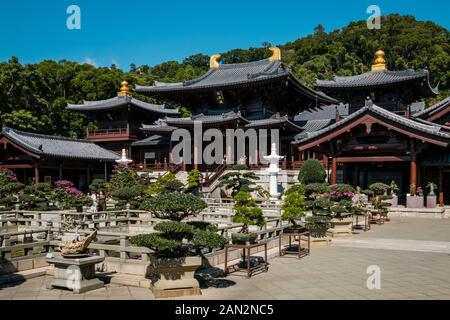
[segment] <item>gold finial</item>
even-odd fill
[[[211,55],[210,62],[210,68],[212,69],[216,69],[220,67],[220,65],[217,61],[221,56],[220,54],[216,54],[212,56]]]
[[[129,86],[128,88],[128,83],[127,81],[123,81],[121,84],[121,87],[119,93],[118,91],[118,95],[119,97],[128,96],[130,95]]]
[[[372,71],[375,71],[386,70],[386,66],[385,55],[384,51],[380,50],[378,50],[375,54],[374,66],[373,64],[372,67]]]
[[[281,61],[281,51],[278,47],[272,46],[274,47],[267,48],[273,53],[271,57],[270,56],[269,61]]]

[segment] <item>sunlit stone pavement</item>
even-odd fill
[[[450,299],[450,252],[444,252],[450,244],[450,220],[443,220],[394,218],[383,226],[372,225],[372,231],[338,241],[331,245],[313,247],[312,254],[299,260],[293,256],[271,259],[268,273],[261,273],[249,279],[233,275],[217,282],[225,286],[221,288],[210,287],[203,290],[203,296],[185,297],[185,299],[302,299]],[[145,288],[127,287],[109,284],[104,288],[83,294],[77,294],[64,290],[46,290],[46,284],[51,281],[51,276],[46,276],[28,280],[22,283],[0,287],[0,299],[76,299],[129,300],[154,299],[150,290]],[[374,265],[381,269],[381,288],[372,290],[367,289],[367,268]],[[365,244],[362,248],[361,241]]]

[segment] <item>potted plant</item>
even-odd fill
[[[288,233],[298,233],[306,229],[304,226],[297,224],[297,219],[303,218],[306,216],[305,211],[305,202],[303,194],[298,193],[294,192],[290,192],[284,199],[281,209],[282,210],[281,219],[283,221],[290,221],[291,225],[283,230],[283,232]]]
[[[49,196],[50,198],[50,193],[52,188],[50,183],[39,183],[26,186],[23,191],[19,196],[19,204],[21,210],[40,211],[47,211],[49,207],[48,202]]]
[[[331,208],[333,204],[329,199],[329,185],[324,183],[314,183],[305,186],[305,205],[307,209],[311,211],[311,215],[306,218],[305,228],[310,232],[311,238],[313,242],[320,242],[324,241],[328,242],[327,231],[332,226],[330,222],[331,218]]]
[[[249,192],[243,191],[239,191],[234,197],[234,204],[233,208],[234,214],[232,220],[235,223],[239,223],[243,224],[243,225],[239,233],[234,233],[231,235],[232,243],[237,244],[241,244],[254,243],[257,238],[257,234],[249,232],[249,225],[263,226],[267,223],[263,215],[262,209],[258,207],[255,200],[251,196]]]
[[[423,192],[421,188],[422,187],[416,187],[416,185],[411,183],[410,188],[410,192],[407,196],[407,208],[423,208],[424,206],[424,201]]]
[[[354,188],[349,185],[345,184],[338,184],[330,186],[329,194],[329,199],[334,204],[330,207],[332,220],[331,218],[330,222],[333,226],[327,231],[333,236],[340,234],[352,234],[352,228],[353,220],[352,216],[354,211],[352,199],[355,191]]]
[[[437,197],[434,191],[437,187],[436,183],[430,182],[427,184],[427,188],[429,188],[429,192],[426,198],[426,204],[427,208],[436,208],[437,204]]]
[[[187,181],[188,183],[188,190],[192,193],[196,195],[200,193],[202,186],[203,175],[202,174],[198,169],[194,169],[188,173]]]
[[[391,204],[393,207],[397,207],[398,205],[398,198],[397,193],[399,190],[399,188],[395,181],[391,181],[390,188],[392,199],[390,200]]]
[[[92,204],[92,200],[80,191],[74,187],[73,183],[67,180],[59,180],[55,182],[55,189],[52,197],[54,201],[58,203],[59,207],[63,209],[75,209],[79,212],[82,212],[84,206],[88,206]]]
[[[0,211],[8,211],[13,209],[18,200],[18,195],[25,186],[22,183],[18,182],[16,175],[8,169],[4,168],[0,168]]]
[[[157,218],[165,220],[154,226],[155,233],[137,235],[130,238],[130,243],[136,246],[151,248],[155,253],[151,260],[151,265],[155,271],[151,276],[152,281],[151,288],[156,298],[182,295],[187,294],[201,294],[198,281],[194,277],[195,270],[202,265],[202,248],[222,248],[227,243],[226,239],[216,233],[216,230],[206,227],[200,227],[196,224],[182,222],[186,218],[199,214],[207,206],[205,202],[191,194],[173,192],[171,193],[162,193],[143,202],[141,209],[147,210]]]

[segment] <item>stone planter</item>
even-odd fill
[[[385,200],[382,202],[389,203],[391,204],[391,207],[398,207],[398,196],[396,195],[392,195],[392,199],[386,200]]]
[[[430,196],[430,195],[426,197],[426,207],[429,208],[436,208],[437,206],[437,196]]]
[[[194,277],[195,272],[202,264],[202,260],[200,256],[195,256],[193,257],[165,258],[155,258],[152,264],[155,272],[152,278],[152,282],[150,288],[156,298],[179,297],[189,295],[201,295],[201,292],[198,281]]]
[[[424,197],[422,196],[407,196],[407,208],[423,208],[424,206]]]
[[[339,219],[335,218],[330,221],[333,227],[327,230],[327,234],[331,235],[333,237],[340,235],[352,235],[352,232],[353,218],[347,218]]]

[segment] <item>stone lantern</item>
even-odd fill
[[[122,155],[120,159],[115,161],[117,162],[115,163],[118,163],[120,165],[127,166],[134,161],[132,160],[127,158],[126,155],[126,150],[124,149],[122,149]]]
[[[265,160],[269,161],[269,167],[267,170],[267,172],[269,176],[269,190],[271,198],[278,199],[280,195],[278,192],[278,189],[277,176],[280,172],[279,163],[280,160],[284,159],[284,157],[277,154],[277,148],[276,143],[272,143],[271,150],[271,154],[267,156],[263,156]]]

